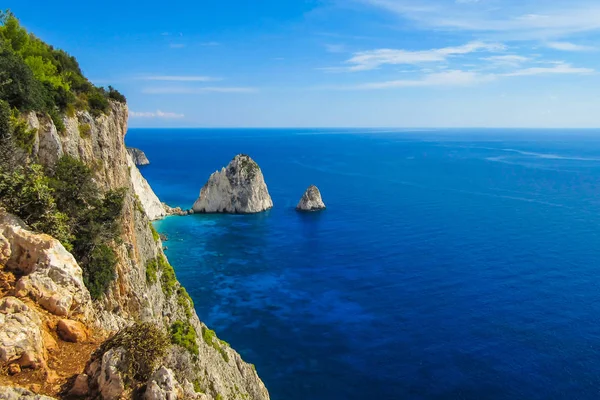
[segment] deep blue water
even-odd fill
[[[167,255],[195,302],[199,317],[257,367],[274,400],[369,399],[596,399],[600,397],[600,131],[443,130],[439,131],[293,130],[129,130],[127,144],[144,149],[152,164],[141,169],[160,198],[170,204],[190,208],[210,174],[228,163],[236,153],[249,153],[261,166],[275,204],[274,210],[258,215],[173,217],[157,223],[158,230],[169,235]],[[318,185],[329,208],[320,214],[299,214],[293,209],[309,183]]]

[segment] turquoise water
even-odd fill
[[[257,216],[199,215],[169,218],[157,223],[158,230],[169,235],[167,255],[195,302],[199,317],[257,367],[274,400],[337,399],[598,399],[600,387],[600,131],[443,130],[439,131],[297,130],[129,130],[127,144],[145,150],[152,164],[141,169],[160,198],[171,205],[190,208],[210,174],[223,166],[237,153],[248,153],[260,164],[276,207]],[[293,209],[309,183],[318,185],[329,208],[320,214],[299,214]]]

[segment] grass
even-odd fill
[[[160,240],[160,236],[159,234],[151,222],[148,222],[148,225],[152,233],[153,238],[155,242],[158,242]],[[141,204],[140,202],[140,206],[141,208]]]
[[[80,137],[84,139],[89,138],[91,135],[91,126],[88,124],[80,124],[78,127]]]
[[[223,347],[228,346],[228,343],[219,339],[218,338],[213,330],[206,328],[208,327],[202,327],[202,337],[206,344],[207,344],[219,352],[225,361],[229,363],[229,357],[227,353]]]

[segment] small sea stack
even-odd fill
[[[319,189],[314,185],[309,186],[300,200],[296,208],[299,211],[317,211],[325,209],[326,207],[322,199]]]
[[[219,213],[242,214],[257,213],[273,208],[273,203],[268,191],[261,169],[256,162],[246,155],[241,154],[236,156],[225,168],[212,174],[207,182],[201,190],[200,195],[193,207],[194,213]]]
[[[133,161],[136,166],[143,166],[148,165],[151,163],[150,162],[145,154],[142,150],[135,148],[127,147],[127,151],[130,155],[132,157]]]

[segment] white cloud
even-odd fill
[[[568,42],[548,42],[546,46],[553,49],[563,51],[577,52],[586,51],[592,51],[596,49],[594,47],[581,45]]]
[[[258,91],[258,89],[250,87],[155,87],[153,88],[147,88],[142,90],[142,93],[147,94],[188,94],[211,93],[254,93]]]
[[[587,68],[580,68],[574,67],[569,64],[560,62],[551,67],[537,67],[527,68],[504,74],[504,76],[530,76],[537,75],[560,74],[583,75],[587,74],[591,74],[595,72],[593,69]]]
[[[398,80],[379,82],[375,82],[357,85],[351,88],[356,89],[382,89],[408,87],[444,86],[465,86],[492,80],[496,77],[492,75],[482,74],[470,71],[452,70],[448,71],[428,74],[420,78],[411,80]]]
[[[528,57],[516,55],[496,55],[498,56],[493,56],[482,58],[482,60],[491,62],[495,66],[500,66],[498,67],[506,66],[515,67],[520,65],[526,62],[532,60]]]
[[[166,81],[189,82],[205,82],[218,81],[222,78],[218,78],[206,76],[191,76],[181,75],[183,76],[175,75],[152,75],[148,76],[141,76],[136,79],[150,81]]]
[[[420,26],[454,30],[496,33],[508,40],[544,40],[563,37],[576,33],[600,30],[600,5],[597,1],[583,0],[557,1],[545,0],[511,0],[478,2],[470,1],[430,0],[425,7],[420,0],[354,0],[359,2],[383,9],[415,22]]]
[[[350,71],[362,71],[375,69],[383,65],[411,65],[436,62],[443,62],[452,56],[462,55],[480,51],[500,51],[505,49],[504,45],[497,43],[488,43],[476,41],[461,46],[417,51],[400,50],[390,49],[379,49],[354,53],[353,57],[346,61],[347,64],[352,64],[352,66],[340,69]]]
[[[177,113],[171,112],[164,112],[160,110],[155,111],[157,112],[140,112],[130,111],[129,113],[130,117],[135,118],[155,118],[170,119],[174,119],[183,118],[184,114]]]

